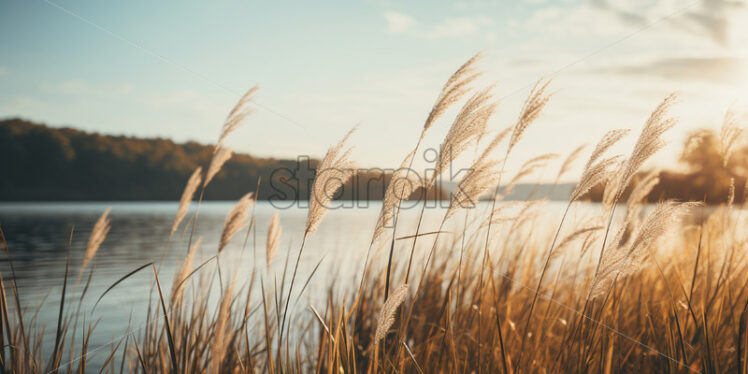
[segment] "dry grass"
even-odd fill
[[[266,254],[267,266],[269,267],[274,258],[280,242],[280,238],[282,231],[282,227],[280,223],[280,216],[279,212],[275,212],[272,217],[269,225],[266,242]]]
[[[417,232],[407,240],[390,240],[394,254],[385,273],[378,262],[364,259],[365,279],[340,296],[332,285],[324,309],[289,308],[306,286],[294,288],[304,240],[320,225],[336,188],[326,181],[350,177],[348,134],[327,152],[312,191],[320,199],[312,202],[293,274],[282,273],[279,280],[253,272],[246,284],[236,283],[238,268],[223,269],[235,275],[217,295],[211,285],[218,270],[195,262],[201,239],[196,240],[175,279],[168,305],[157,282],[159,301],[150,306],[147,321],[132,321],[146,327],[114,343],[102,372],[119,371],[213,373],[374,373],[527,373],[630,372],[653,373],[720,372],[747,373],[748,273],[747,240],[739,228],[744,223],[731,204],[716,208],[697,207],[692,203],[662,202],[647,212],[641,201],[656,182],[656,177],[643,178],[635,185],[622,219],[615,219],[613,209],[604,205],[574,215],[576,201],[600,182],[611,181],[612,208],[645,161],[664,145],[660,135],[675,124],[666,114],[673,98],[668,98],[653,112],[632,152],[616,173],[615,168],[622,156],[606,156],[608,149],[626,134],[625,129],[608,132],[593,150],[560,222],[544,213],[542,199],[513,204],[501,202],[498,186],[488,209],[476,209],[463,219],[441,219],[454,227],[449,235],[422,237]],[[85,313],[61,303],[52,357],[42,357],[41,335],[30,336],[36,322],[25,323],[14,274],[5,275],[0,292],[0,360],[3,372],[82,371],[86,366],[86,348],[95,325],[87,321]],[[540,82],[532,91],[512,131],[503,161],[496,161],[492,155],[508,132],[501,132],[475,159],[476,172],[462,181],[465,191],[453,203],[461,207],[497,185],[509,154],[548,101],[547,83]],[[444,143],[461,152],[476,144],[496,106],[486,89],[468,99]],[[447,84],[428,117],[426,128],[463,94],[476,75],[473,58]],[[407,186],[393,184],[387,190],[383,211],[374,226],[374,240],[394,235],[383,228],[398,217],[397,205],[406,197],[396,191]],[[219,250],[248,222],[251,193],[240,200],[227,218]],[[109,227],[106,212],[95,227],[81,272],[95,254]],[[267,259],[270,263],[278,245],[281,228],[277,214],[269,224]],[[434,241],[427,261],[412,262],[411,251],[418,239]],[[550,154],[530,159],[510,184],[549,161]],[[223,147],[220,143],[202,188],[220,168]],[[182,200],[189,203],[200,179],[191,177]],[[731,148],[737,125],[731,122],[724,151]],[[64,350],[83,358],[68,366],[62,358]],[[577,149],[558,172],[564,175],[581,151]],[[175,228],[187,212],[180,205]],[[411,262],[418,280],[409,284]],[[403,160],[403,168],[412,164],[412,152]],[[389,293],[388,283],[403,285]],[[67,273],[61,297],[66,301]],[[444,154],[444,167],[454,157]],[[445,215],[454,216],[458,208],[451,208]],[[146,264],[122,279],[150,266]]]
[[[355,166],[349,158],[351,150],[347,143],[355,128],[354,127],[335,145],[328,150],[318,166],[315,178],[311,190],[311,194],[306,226],[305,233],[311,233],[315,232],[322,219],[327,212],[337,190],[353,176]]]
[[[171,229],[171,236],[175,233],[180,223],[186,215],[190,204],[197,189],[200,184],[202,176],[202,168],[198,167],[189,178],[182,195],[177,213]]]
[[[249,223],[249,217],[250,209],[254,202],[252,191],[241,197],[228,214],[225,221],[218,248],[219,253],[226,247],[234,235]]]
[[[87,265],[91,262],[107,235],[111,228],[111,222],[108,216],[110,208],[102,214],[95,224],[91,233],[89,239],[81,266],[79,271],[78,278],[79,282]]]

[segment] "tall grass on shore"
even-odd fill
[[[673,99],[669,97],[654,109],[632,151],[628,156],[607,154],[629,130],[611,130],[594,146],[561,217],[547,216],[541,199],[514,204],[502,201],[513,184],[554,156],[545,154],[525,161],[518,174],[501,183],[510,154],[549,101],[547,80],[535,85],[511,130],[498,132],[488,145],[479,144],[496,104],[487,89],[475,91],[466,101],[444,142],[450,151],[462,152],[475,146],[474,172],[464,178],[447,211],[422,211],[413,229],[402,222],[394,229],[407,185],[430,186],[431,180],[415,180],[399,171],[387,190],[380,217],[373,223],[372,249],[378,241],[389,245],[380,262],[362,258],[362,269],[360,282],[352,281],[342,295],[332,284],[323,308],[304,305],[303,294],[313,274],[296,274],[306,238],[318,228],[338,187],[353,174],[348,135],[330,149],[318,168],[309,214],[297,256],[275,256],[281,239],[280,214],[264,224],[269,226],[265,258],[255,259],[254,270],[214,261],[201,239],[191,240],[198,212],[190,214],[188,254],[170,286],[162,288],[154,262],[129,270],[102,295],[83,295],[74,300],[67,292],[69,261],[62,287],[55,342],[45,342],[33,314],[21,304],[5,233],[0,229],[0,245],[9,259],[11,273],[0,278],[0,368],[4,373],[85,372],[89,338],[97,332],[89,314],[79,308],[85,298],[105,296],[110,289],[127,287],[126,278],[149,267],[153,270],[155,293],[145,321],[131,321],[138,329],[123,331],[123,338],[113,343],[100,372],[187,373],[568,373],[590,372],[693,373],[748,373],[748,266],[746,233],[739,229],[746,223],[729,197],[727,204],[711,208],[692,202],[663,201],[650,208],[642,202],[657,182],[657,176],[634,177],[645,161],[665,145],[660,136],[676,122],[667,115]],[[476,74],[474,57],[447,82],[422,131],[440,124],[435,121],[468,92]],[[229,215],[216,252],[231,250],[227,245],[239,230],[258,227],[248,215],[256,190],[241,198]],[[80,275],[104,242],[109,224],[106,212],[94,229]],[[188,180],[172,233],[188,215],[187,205],[201,182],[200,169]],[[604,183],[609,202],[583,211],[575,207],[590,189]],[[218,143],[214,162],[222,165],[224,141],[246,109],[232,110]],[[419,232],[423,215],[436,214],[441,226],[435,236]],[[724,136],[726,158],[742,130],[732,118]],[[277,257],[286,257],[283,273],[272,273],[270,263]],[[557,173],[565,174],[582,151],[577,148]],[[426,244],[427,250],[414,262],[415,241]],[[221,271],[227,275],[218,294],[212,284]],[[440,154],[439,171],[448,165],[456,155]],[[635,185],[624,205],[620,200],[627,184]],[[401,164],[408,167],[424,136]],[[471,204],[488,192],[489,204]],[[51,356],[44,358],[42,347],[54,344]],[[203,190],[220,165],[202,179]],[[241,271],[249,275],[245,284],[237,280]],[[474,208],[462,218],[455,213],[466,208]]]

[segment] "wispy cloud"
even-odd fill
[[[732,83],[742,81],[748,77],[748,72],[746,68],[748,62],[744,59],[733,57],[675,57],[673,58],[664,58],[642,63],[623,64],[606,68],[590,69],[590,72],[597,73],[656,76],[679,81],[686,80],[708,81],[716,83]]]
[[[632,28],[610,12],[603,11],[586,3],[582,3],[570,7],[557,5],[550,5],[539,8],[521,22],[525,32],[541,34],[544,43],[549,39],[555,38],[585,40],[590,37],[609,37],[617,35],[622,35]]]
[[[645,1],[611,0],[583,0],[572,4],[551,3],[536,8],[532,15],[521,22],[525,28],[524,32],[540,33],[547,39],[557,37],[573,37],[588,40],[598,37],[623,37],[639,31],[646,31],[650,46],[665,41],[669,48],[675,45],[696,48],[723,48],[740,49],[748,40],[748,29],[744,26],[748,21],[748,0],[702,0],[680,1],[667,0]]]
[[[694,2],[682,2],[665,0],[650,2],[633,2],[625,0],[590,0],[590,4],[596,8],[613,14],[623,21],[638,26],[643,26],[661,18],[667,18],[667,22],[670,26],[697,36],[706,37],[721,45],[729,45],[735,37],[734,32],[743,27],[745,19],[738,19],[740,14],[748,10],[748,3],[744,0],[701,0]]]
[[[384,13],[387,24],[387,28],[390,33],[396,34],[400,34],[406,32],[412,25],[416,21],[411,17],[403,13],[392,11],[388,11]]]

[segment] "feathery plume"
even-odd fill
[[[173,235],[186,214],[189,206],[192,201],[195,192],[201,181],[202,168],[198,167],[189,178],[182,195],[179,206],[178,211],[172,226],[170,235]]]
[[[596,236],[596,232],[592,232],[588,233],[583,242],[580,250],[579,257],[580,258],[584,257],[585,255],[590,249],[595,242]]]
[[[460,207],[472,207],[485,192],[498,183],[498,174],[495,169],[498,167],[499,161],[488,158],[509,131],[503,131],[498,134],[469,168],[470,174],[466,175],[460,182],[453,196],[448,209],[445,215],[445,220],[452,216]]]
[[[105,211],[96,222],[89,238],[80,271],[79,272],[78,279],[79,281],[86,267],[94,257],[100,246],[102,244],[111,228],[111,222],[108,216],[111,208],[107,208]]]
[[[490,102],[492,98],[490,91],[493,87],[489,87],[473,95],[465,104],[455,119],[446,136],[434,168],[434,172],[428,183],[429,188],[433,185],[436,179],[450,163],[472,144],[473,140],[482,135],[485,131],[487,122],[494,112],[497,104]]]
[[[626,163],[626,160],[618,160],[611,168],[608,179],[605,180],[602,202],[603,207],[607,210],[614,206],[617,202],[619,197],[619,189],[622,182],[621,176],[625,172],[624,167]]]
[[[509,134],[513,130],[513,126],[509,126],[498,133],[496,135],[489,144],[483,151],[480,155],[487,155],[495,150],[498,146]],[[477,139],[480,140],[480,138]]]
[[[227,161],[231,158],[232,152],[229,148],[225,147],[219,147],[214,150],[214,154],[212,158],[205,178],[203,183],[203,187],[207,186],[207,185],[220,170],[225,163]]]
[[[682,203],[671,201],[657,204],[657,205],[648,216],[628,250],[631,253],[643,248],[646,248],[653,243],[655,239],[665,234],[668,230],[673,228],[673,223],[676,222],[691,209],[700,205],[698,202],[686,202]]]
[[[585,168],[588,168],[592,166],[608,149],[614,145],[629,133],[631,131],[628,129],[618,129],[609,131],[603,136],[594,149],[589,158]]]
[[[382,202],[382,206],[375,228],[371,243],[374,243],[384,232],[384,228],[389,226],[394,218],[395,208],[400,202],[409,198],[411,194],[423,185],[423,183],[419,175],[407,167],[411,159],[415,153],[413,149],[405,158],[398,169],[394,171],[387,186]]]
[[[613,202],[615,204],[629,183],[631,179],[642,165],[653,155],[666,145],[665,141],[661,137],[664,133],[675,125],[675,119],[670,117],[666,117],[667,112],[675,102],[676,96],[673,93],[665,98],[662,102],[652,113],[648,119],[639,137],[629,158],[622,169],[616,188],[615,198]]]
[[[545,92],[551,80],[547,80],[544,82],[541,78],[534,86],[526,99],[514,128],[507,151],[507,155],[519,141],[527,128],[540,114],[550,98]]]
[[[259,86],[254,86],[244,94],[230,112],[224,122],[221,133],[214,149],[214,153],[216,153],[230,133],[239,128],[245,118],[252,112],[249,106],[250,102],[252,102],[254,94],[259,90]]]
[[[499,142],[500,143],[508,136],[513,129],[513,128],[514,127],[510,126],[504,129],[497,134],[487,148],[494,149],[498,146]]]
[[[354,163],[348,158],[352,148],[348,147],[346,143],[355,129],[355,127],[344,136],[342,140],[328,150],[326,154],[318,166],[315,179],[312,186],[306,225],[306,233],[311,233],[315,231],[328,209],[330,202],[337,191],[351,178],[354,173]]]
[[[548,198],[542,198],[533,200],[524,205],[523,209],[520,212],[514,219],[510,219],[512,224],[510,231],[520,230],[518,229],[528,222],[537,218],[541,214],[543,206],[548,202]]]
[[[495,171],[500,161],[484,158],[480,158],[471,166],[470,173],[465,178],[461,180],[452,198],[445,216],[445,220],[451,217],[459,208],[474,207],[481,195],[488,191],[498,183],[498,173]]]
[[[611,179],[614,173],[611,169],[612,166],[619,162],[619,156],[615,156],[598,161],[607,150],[627,134],[630,131],[626,129],[620,129],[607,132],[598,143],[593,150],[585,166],[579,182],[572,193],[570,199],[572,202],[577,200],[583,196],[592,188],[604,181]]]
[[[539,210],[547,201],[546,197],[541,199],[537,199],[524,201],[513,201],[499,205],[497,207],[489,217],[493,217],[494,218],[490,221],[492,225],[508,221],[513,221],[515,222],[531,216],[534,210]],[[516,207],[521,207],[518,213],[512,216],[504,216],[500,214],[505,210]],[[488,226],[489,220],[487,219],[479,226],[482,228]]]
[[[674,126],[675,122],[674,118],[666,117],[667,111],[674,104],[676,97],[673,93],[664,99],[651,114],[646,122],[630,156],[623,164],[615,175],[607,181],[603,198],[603,205],[606,207],[612,207],[618,202],[621,196],[633,177],[639,169],[651,156],[664,147],[666,143],[661,137],[666,131]]]
[[[275,255],[278,246],[280,241],[280,237],[282,232],[282,227],[280,223],[280,217],[279,212],[276,211],[273,215],[268,229],[267,238],[266,248],[267,260],[267,266],[269,267]]]
[[[624,224],[619,231],[614,240],[610,242],[601,263],[599,271],[593,280],[592,287],[590,293],[590,298],[594,298],[605,293],[616,279],[630,275],[639,270],[645,263],[650,251],[650,246],[660,237],[675,227],[674,222],[678,221],[690,208],[700,205],[694,202],[680,203],[668,201],[659,204],[650,212],[645,221],[630,240],[630,244],[621,242],[628,225]]]
[[[562,164],[556,177],[555,183],[558,183],[561,177],[570,170],[572,165],[581,154],[587,144],[582,144],[571,152],[567,157]]]
[[[561,165],[556,176],[556,184],[564,174],[568,173],[574,163],[581,154],[585,147],[587,147],[587,144],[582,144],[569,153],[569,154]]]
[[[650,172],[640,181],[635,185],[629,196],[627,204],[627,220],[632,221],[634,217],[638,214],[641,209],[642,203],[650,193],[655,186],[660,182],[659,175],[659,171],[654,170]]]
[[[616,165],[620,164],[621,156],[615,156],[608,158],[606,158],[584,170],[582,177],[572,193],[570,197],[571,202],[576,201],[586,194],[590,189],[605,181],[609,181],[613,179],[615,172],[612,167]]]
[[[438,118],[442,116],[447,109],[462,98],[470,89],[469,85],[481,74],[475,71],[475,64],[482,57],[482,53],[478,53],[466,62],[451,76],[443,87],[425,122],[421,136],[422,139],[426,132]]]
[[[377,321],[377,326],[375,334],[374,345],[375,346],[384,338],[394,322],[395,312],[405,299],[408,293],[408,284],[403,284],[393,292],[384,304],[379,314]]]
[[[225,121],[221,133],[213,151],[213,156],[203,183],[204,188],[220,170],[225,163],[231,158],[232,152],[230,148],[224,146],[224,142],[228,135],[238,129],[242,122],[252,112],[249,103],[253,101],[253,97],[259,88],[258,86],[254,86],[244,94],[230,112]]]
[[[584,236],[593,234],[605,228],[604,226],[597,224],[599,225],[587,225],[580,228],[576,230],[568,235],[562,240],[560,242],[551,255],[551,259],[557,258],[562,252],[562,250],[572,243],[574,241]]]
[[[496,207],[493,211],[493,216],[498,218],[503,211],[518,207],[523,207],[529,203],[527,201],[519,200],[515,200],[513,201],[497,203]],[[529,201],[535,201],[534,199]]]
[[[230,341],[228,334],[231,314],[231,308],[233,296],[233,290],[236,279],[236,272],[225,291],[221,300],[218,313],[216,317],[215,327],[211,344],[211,368],[210,372],[216,373],[221,372],[221,365]]]
[[[237,232],[248,223],[249,210],[254,201],[252,197],[254,193],[250,192],[242,197],[238,201],[228,214],[225,221],[219,244],[218,250],[219,254],[228,244],[233,236]]]
[[[173,304],[181,298],[184,287],[184,281],[192,270],[195,255],[202,242],[202,236],[200,236],[192,245],[180,269],[176,275],[174,280],[171,297],[171,304]]]
[[[502,199],[511,193],[516,185],[520,180],[536,171],[537,169],[545,167],[549,161],[558,157],[558,155],[553,153],[546,153],[528,160],[522,165],[517,173],[504,188],[501,195]]]
[[[724,117],[720,133],[720,154],[722,157],[723,167],[726,167],[733,150],[733,146],[742,134],[744,130],[743,128],[739,127],[737,116],[734,108],[729,108]]]

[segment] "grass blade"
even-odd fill
[[[54,370],[56,372],[59,366],[62,352],[59,349],[62,336],[62,330],[64,310],[65,301],[67,286],[67,281],[69,272],[70,258],[71,251],[70,250],[74,229],[71,229],[68,251],[61,295],[58,317],[55,341],[50,364],[46,371],[49,372]]]
[[[150,265],[151,265],[155,264],[153,262],[149,262],[139,267],[120,278],[116,281],[102,293],[102,295],[97,299],[96,304],[95,302],[92,312],[96,307],[102,298],[110,291],[122,282],[145,268]]]
[[[172,364],[172,369],[176,372],[178,372],[177,360],[174,346],[174,342],[173,337],[163,296],[155,266],[153,263],[151,263],[153,270],[156,283],[159,294],[160,301],[164,315],[165,324]]]

